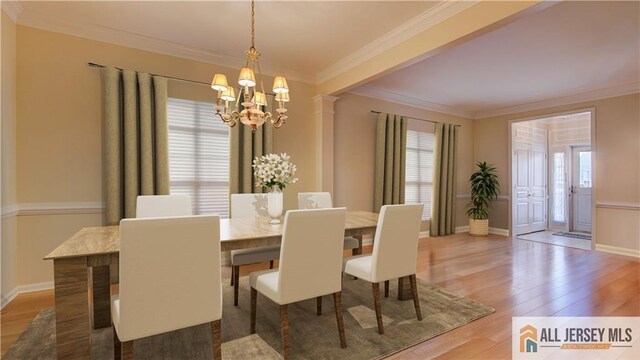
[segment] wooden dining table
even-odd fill
[[[84,227],[46,256],[44,260],[53,260],[56,324],[56,343],[57,359],[91,359],[91,330],[111,326],[110,299],[110,280],[111,269],[117,270],[119,258],[120,240],[119,226]],[[220,219],[220,235],[221,251],[225,251],[281,244],[283,224],[270,224],[270,220],[265,218]],[[362,240],[364,235],[373,235],[376,229],[378,214],[364,211],[349,211],[346,216],[345,235],[355,237],[360,242],[356,253],[362,253]],[[410,298],[410,288],[399,292],[399,298]],[[167,259],[167,266],[171,266],[171,259]],[[401,280],[399,280],[399,288],[403,288]]]

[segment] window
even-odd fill
[[[433,177],[433,160],[434,134],[408,130],[407,135],[405,187],[405,203],[420,203],[424,204],[422,219],[425,220],[430,218],[432,199]]]
[[[194,214],[217,214],[224,218],[228,217],[229,193],[229,130],[228,126],[214,118],[214,104],[180,99],[170,98],[168,102],[170,187],[171,194],[187,194],[191,196]]]
[[[565,201],[566,196],[565,191],[566,184],[565,181],[566,176],[565,163],[565,152],[555,152],[553,155],[553,208],[553,222],[561,224],[566,223],[565,210],[566,206]]]

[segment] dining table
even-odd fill
[[[56,352],[58,360],[69,359],[91,359],[91,334],[92,330],[111,326],[111,272],[117,272],[119,261],[120,238],[119,225],[83,228],[47,255],[44,259],[53,261],[54,279]],[[220,220],[220,237],[221,251],[226,251],[281,244],[283,224],[271,224],[269,218],[235,218]],[[353,254],[362,254],[363,236],[375,234],[379,214],[365,211],[347,211],[344,236],[354,236],[360,244]],[[402,300],[411,299],[411,290],[407,279],[398,279],[398,298]],[[167,266],[171,266],[171,259],[167,259]]]

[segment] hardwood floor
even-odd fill
[[[452,236],[420,239],[417,277],[495,308],[495,313],[408,349],[391,357],[391,359],[424,359],[428,358],[449,359],[507,359],[511,357],[511,316],[640,316],[640,261],[634,258],[494,236],[484,238],[470,237],[466,234],[457,234]],[[2,355],[41,309],[53,306],[53,291],[45,291],[20,295],[0,312]],[[269,264],[241,267],[241,274],[246,275],[252,271],[268,268]],[[395,301],[396,286],[392,281],[391,296],[381,301]],[[222,275],[228,280],[231,269],[225,268]]]

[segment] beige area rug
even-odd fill
[[[387,356],[493,313],[494,309],[464,297],[457,296],[437,287],[418,280],[418,288],[423,317],[423,321],[417,321],[412,301],[399,301],[393,284],[388,298],[382,297],[382,309],[384,317],[385,335],[378,335],[373,306],[371,283],[345,276],[343,288],[344,321],[348,348],[341,350],[338,334],[332,296],[323,297],[323,314],[317,317],[315,299],[294,304],[289,306],[289,320],[291,355],[293,359],[375,359]],[[280,334],[278,306],[262,295],[258,295],[257,335],[249,334],[250,317],[248,276],[241,279],[239,307],[233,307],[233,291],[226,281],[224,287],[224,301],[222,325],[222,351],[224,359],[278,359],[282,350]],[[211,359],[210,326],[204,325],[143,339],[135,342],[134,354],[136,359]],[[5,355],[4,360],[29,359],[55,359],[55,315],[53,309],[45,309],[39,313],[27,329]],[[111,327],[94,331],[92,337],[92,359],[113,359]]]

